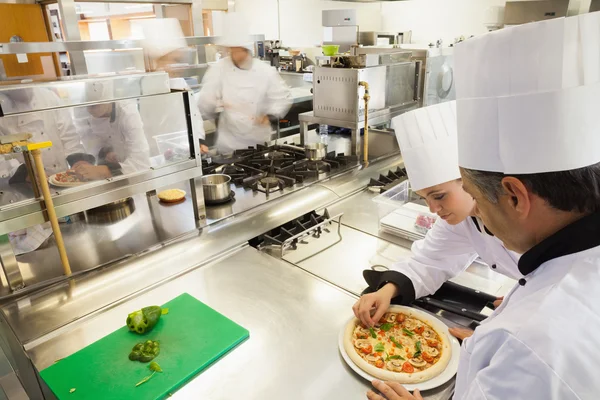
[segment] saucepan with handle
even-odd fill
[[[201,178],[203,187],[204,198],[206,203],[219,203],[227,200],[231,195],[231,186],[230,188],[231,177],[224,174],[212,174],[210,175],[206,175]]]
[[[327,153],[327,144],[316,142],[318,143],[310,143],[305,145],[305,155],[308,160],[313,161],[321,160],[326,157]]]

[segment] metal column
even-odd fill
[[[193,34],[195,36],[204,36],[203,18],[202,11],[202,0],[192,0],[191,11],[192,18]]]
[[[78,17],[76,13],[75,4],[75,0],[58,0],[58,5],[62,20],[65,33],[65,39],[69,41],[81,40],[78,25]],[[87,74],[87,67],[83,51],[69,51],[69,57],[71,64],[71,70],[73,75],[78,75]]]

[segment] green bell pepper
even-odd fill
[[[148,362],[158,356],[160,352],[160,346],[158,341],[147,340],[147,341],[136,344],[132,349],[129,355],[129,359],[132,361]]]
[[[130,313],[127,318],[126,323],[130,331],[135,332],[139,334],[143,334],[148,332],[152,330],[157,323],[160,318],[162,314],[161,307],[157,306],[150,306],[134,312]]]

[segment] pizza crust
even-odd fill
[[[56,174],[52,174],[48,179],[49,183],[57,187],[75,187],[83,185],[90,182],[87,181],[71,182],[62,182],[57,180],[56,178]]]
[[[449,339],[447,335],[447,327],[438,320],[425,313],[413,308],[401,306],[391,306],[387,312],[400,312],[412,317],[420,320],[427,324],[436,331],[440,339],[441,345],[441,356],[437,363],[424,371],[420,371],[410,374],[402,372],[395,372],[381,369],[370,364],[361,357],[354,348],[353,335],[355,327],[361,322],[354,317],[347,325],[344,335],[344,347],[351,360],[361,369],[376,378],[385,381],[392,381],[400,383],[409,384],[420,383],[436,377],[442,373],[446,368],[451,358],[452,351]]]
[[[182,190],[178,189],[170,189],[159,192],[157,196],[158,197],[160,201],[167,203],[174,203],[182,201],[185,197],[186,196],[186,192]]]

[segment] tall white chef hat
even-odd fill
[[[85,101],[90,102],[109,101],[115,98],[114,87],[112,80],[106,79],[101,80],[97,80],[86,82],[85,87]]]
[[[472,169],[517,174],[548,172],[576,169],[600,162],[600,12],[550,20],[500,30],[463,42],[455,48],[455,64],[460,166]]]
[[[242,47],[246,48],[250,51],[252,51],[254,47],[251,37],[247,21],[244,21],[243,16],[237,13],[228,13],[225,17],[225,34],[219,39],[218,44],[225,47]]]
[[[460,172],[458,166],[457,134],[456,129],[456,105],[454,101],[438,104],[408,112],[394,118],[392,122],[404,161],[406,170],[413,190],[419,190],[460,178]]]

